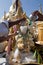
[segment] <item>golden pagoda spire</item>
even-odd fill
[[[40,9],[39,11],[42,15],[42,5],[40,3]]]

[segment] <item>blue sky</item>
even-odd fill
[[[31,12],[36,11],[34,10],[39,10],[40,6],[39,8],[39,5],[42,4],[42,11],[43,9],[43,0],[21,0],[22,6],[24,11],[26,12],[27,16],[29,16]],[[10,5],[11,7],[12,1],[13,0],[0,0],[0,18],[4,15],[4,11],[8,12]]]

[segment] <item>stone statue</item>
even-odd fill
[[[14,51],[13,49],[13,52],[11,56],[10,57],[10,58],[13,57],[12,60],[9,60],[13,62],[11,63],[15,62],[14,63],[18,62],[16,63],[26,63],[24,62],[30,63],[32,60],[32,62],[36,62],[36,59],[33,59],[33,54],[30,50],[33,45],[34,47],[34,41],[33,43],[32,38],[28,30],[28,27],[26,26],[20,26],[20,30],[18,34],[18,35],[15,36],[16,43],[16,47]]]

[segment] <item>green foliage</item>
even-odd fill
[[[38,63],[40,63],[38,64],[42,63],[42,58],[38,50],[35,50],[33,57],[34,58],[36,58]]]
[[[37,53],[36,49],[33,56],[33,58],[36,58],[37,54]]]
[[[38,63],[42,63],[42,59],[40,54],[37,52],[37,59]]]

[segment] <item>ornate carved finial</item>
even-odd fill
[[[6,20],[6,12],[4,10],[4,20]]]
[[[13,3],[17,0],[12,0],[12,4],[15,4]]]

